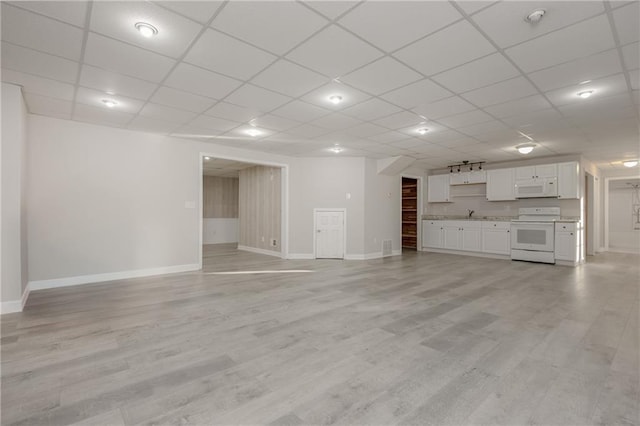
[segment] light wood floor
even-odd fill
[[[180,274],[34,292],[24,313],[2,316],[2,425],[263,424],[437,424],[639,425],[639,256],[605,253],[576,268],[418,252],[376,261],[289,261],[248,253],[239,253],[229,245],[205,248],[205,272],[253,269],[310,269],[310,273],[247,275]]]

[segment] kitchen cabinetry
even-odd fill
[[[515,179],[533,179],[544,178],[557,177],[557,164],[548,164],[546,165],[528,166],[515,168]]]
[[[442,175],[438,175],[428,176],[428,187],[427,202],[450,202],[450,181],[449,174],[444,174]]]
[[[450,184],[453,185],[478,184],[482,183],[486,183],[486,172],[479,170],[477,171],[473,171],[461,172],[450,174]]]
[[[488,201],[494,201],[515,200],[515,193],[514,168],[507,168],[505,169],[487,170],[487,188],[486,192]]]
[[[579,181],[579,167],[578,162],[566,162],[557,164],[558,184],[558,198],[567,199],[580,199],[578,179]]]
[[[441,221],[423,221],[422,232],[422,243],[423,247],[428,248],[443,248],[443,231]]]
[[[461,233],[461,249],[465,251],[482,251],[481,236],[481,223],[479,222],[467,221],[462,224]]]
[[[578,223],[569,223],[559,222],[555,224],[555,259],[558,260],[577,263],[579,260],[580,247],[578,233]]]
[[[443,248],[451,250],[459,250],[461,246],[460,229],[460,224],[456,221],[442,221],[443,237]]]
[[[506,255],[510,255],[510,247],[511,243],[510,236],[510,222],[482,222],[482,251],[488,253]]]
[[[481,226],[480,222],[470,221],[442,221],[443,237],[443,248],[451,250],[477,251],[481,251]]]

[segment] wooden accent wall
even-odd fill
[[[402,177],[402,248],[417,249],[417,223],[418,217],[417,201],[418,197],[417,190],[417,179],[408,178]]]
[[[281,248],[281,169],[276,167],[257,166],[240,170],[239,181],[239,245],[266,250],[279,252]],[[276,246],[271,246],[271,239],[276,239]]]
[[[211,176],[203,176],[203,218],[238,218],[239,202],[239,178],[230,178]]]

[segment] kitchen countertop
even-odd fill
[[[473,216],[469,218],[463,215],[423,215],[421,220],[460,220],[483,221],[504,221],[509,222],[514,219],[517,219],[517,216]],[[576,217],[563,217],[555,222],[566,223],[573,223],[580,222],[580,219]]]

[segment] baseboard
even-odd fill
[[[631,248],[623,248],[613,247],[609,247],[607,251],[610,252],[615,253],[634,254],[640,254],[640,250],[635,249]]]
[[[287,257],[287,259],[294,260],[314,260],[315,258],[313,254],[296,253],[292,254],[290,253]]]
[[[5,314],[20,312],[22,311],[22,305],[21,300],[16,300],[12,301],[2,302],[0,304],[0,314],[4,315]]]
[[[282,254],[280,252],[276,252],[257,248],[239,245],[238,244],[237,249],[254,253],[273,256],[277,257],[282,258]]]
[[[29,291],[33,291],[78,285],[95,283],[118,280],[144,277],[158,275],[185,272],[199,270],[200,266],[197,264],[186,264],[184,265],[126,271],[70,277],[45,280],[30,281],[28,285]]]

